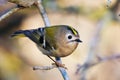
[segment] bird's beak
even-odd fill
[[[79,39],[75,39],[76,42],[83,42]]]

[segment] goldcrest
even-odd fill
[[[73,28],[67,25],[56,25],[48,27],[47,27],[35,29],[27,30],[19,30],[15,32],[10,36],[13,37],[27,37],[35,43],[36,43],[38,47],[42,53],[48,56],[59,57],[65,57],[69,55],[75,50],[78,45],[79,42],[83,42],[80,39],[80,37],[77,31]]]

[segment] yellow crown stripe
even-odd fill
[[[71,27],[72,32],[76,35],[77,35],[77,31],[73,28]]]

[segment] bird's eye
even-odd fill
[[[72,39],[72,36],[70,35],[69,34],[68,39]]]

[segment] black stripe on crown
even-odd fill
[[[67,29],[71,31],[74,35],[78,35],[78,33],[75,29],[71,27],[67,27]]]

